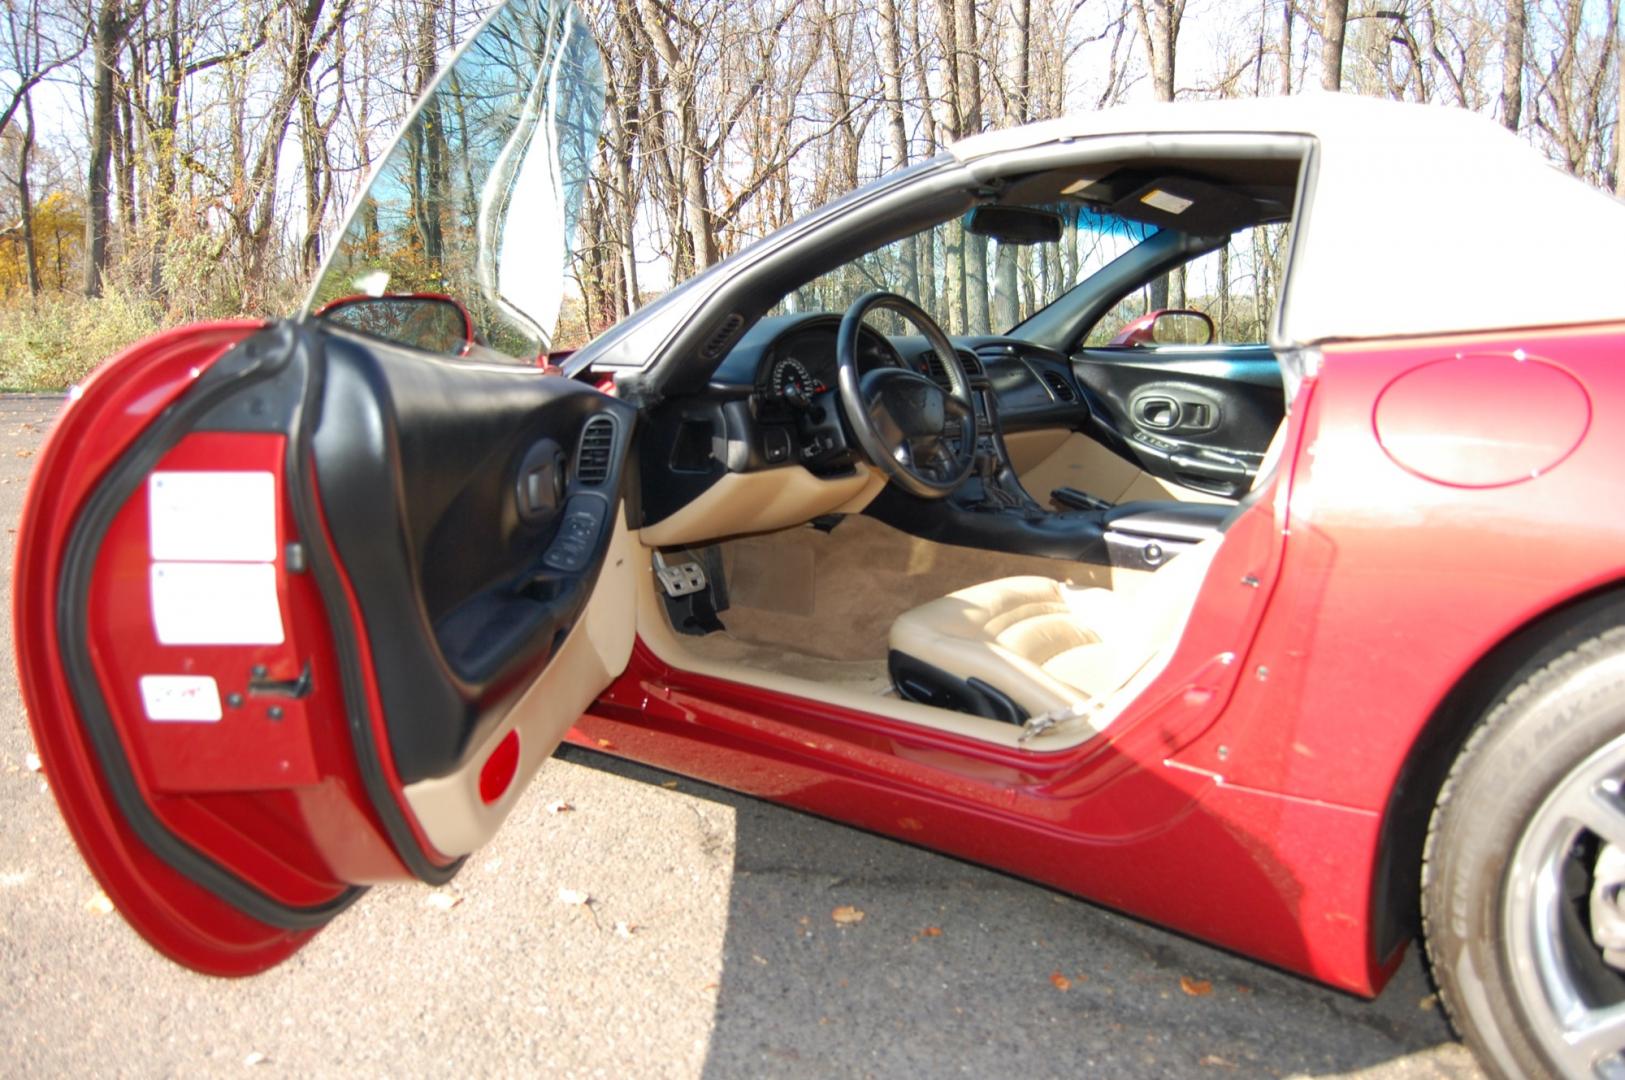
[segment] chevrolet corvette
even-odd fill
[[[414,112],[339,236],[305,309],[282,321],[190,325],[129,347],[73,392],[32,474],[14,570],[16,657],[33,734],[66,823],[108,897],[156,950],[202,973],[248,976],[284,961],[379,881],[445,882],[495,832],[561,740],[632,759],[1021,875],[1358,995],[1374,995],[1419,937],[1457,1029],[1489,1069],[1505,1075],[1625,1075],[1625,517],[1619,501],[1625,349],[1625,205],[1558,172],[1520,140],[1468,112],[1334,96],[1126,107],[977,135],[820,208],[674,287],[554,366],[543,363],[572,285],[570,260],[603,105],[602,60],[577,12],[558,0],[510,0],[484,23]]]

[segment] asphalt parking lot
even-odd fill
[[[150,951],[108,906],[75,851],[35,762],[13,669],[7,573],[0,681],[0,953],[0,1058],[11,1075],[388,1074],[713,1077],[811,1076],[1142,1077],[1284,1076],[1398,1078],[1479,1076],[1468,1053],[1452,1039],[1415,950],[1378,1001],[1359,1001],[1009,877],[685,780],[578,751],[548,765],[499,838],[444,890],[402,886],[376,888],[286,965],[254,980],[226,981],[189,974]],[[60,400],[0,397],[0,555],[9,569],[26,476]],[[836,907],[861,910],[861,922],[836,923]]]

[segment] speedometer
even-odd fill
[[[820,386],[801,362],[793,358],[784,358],[777,362],[771,372],[771,387],[774,395],[782,399],[805,402],[810,401]]]

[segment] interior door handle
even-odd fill
[[[1181,403],[1171,397],[1157,396],[1139,398],[1135,403],[1133,413],[1135,421],[1146,427],[1161,430],[1171,429],[1177,426],[1182,418],[1183,410]]]

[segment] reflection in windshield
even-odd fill
[[[1061,215],[1063,226],[1060,242],[1011,246],[965,231],[963,218],[948,221],[859,257],[796,289],[774,311],[842,311],[863,293],[880,288],[908,296],[935,317],[949,334],[984,334],[1005,331],[1048,304],[1156,231],[1153,227],[1074,202],[1042,207]],[[884,332],[892,332],[883,313],[876,313],[874,325]]]
[[[421,293],[444,294],[462,303],[473,320],[477,357],[532,362],[548,348],[563,297],[565,273],[604,106],[604,82],[599,49],[574,6],[562,0],[515,0],[499,8],[477,33],[412,118],[356,207],[311,297],[310,310],[353,294],[379,297]]]

